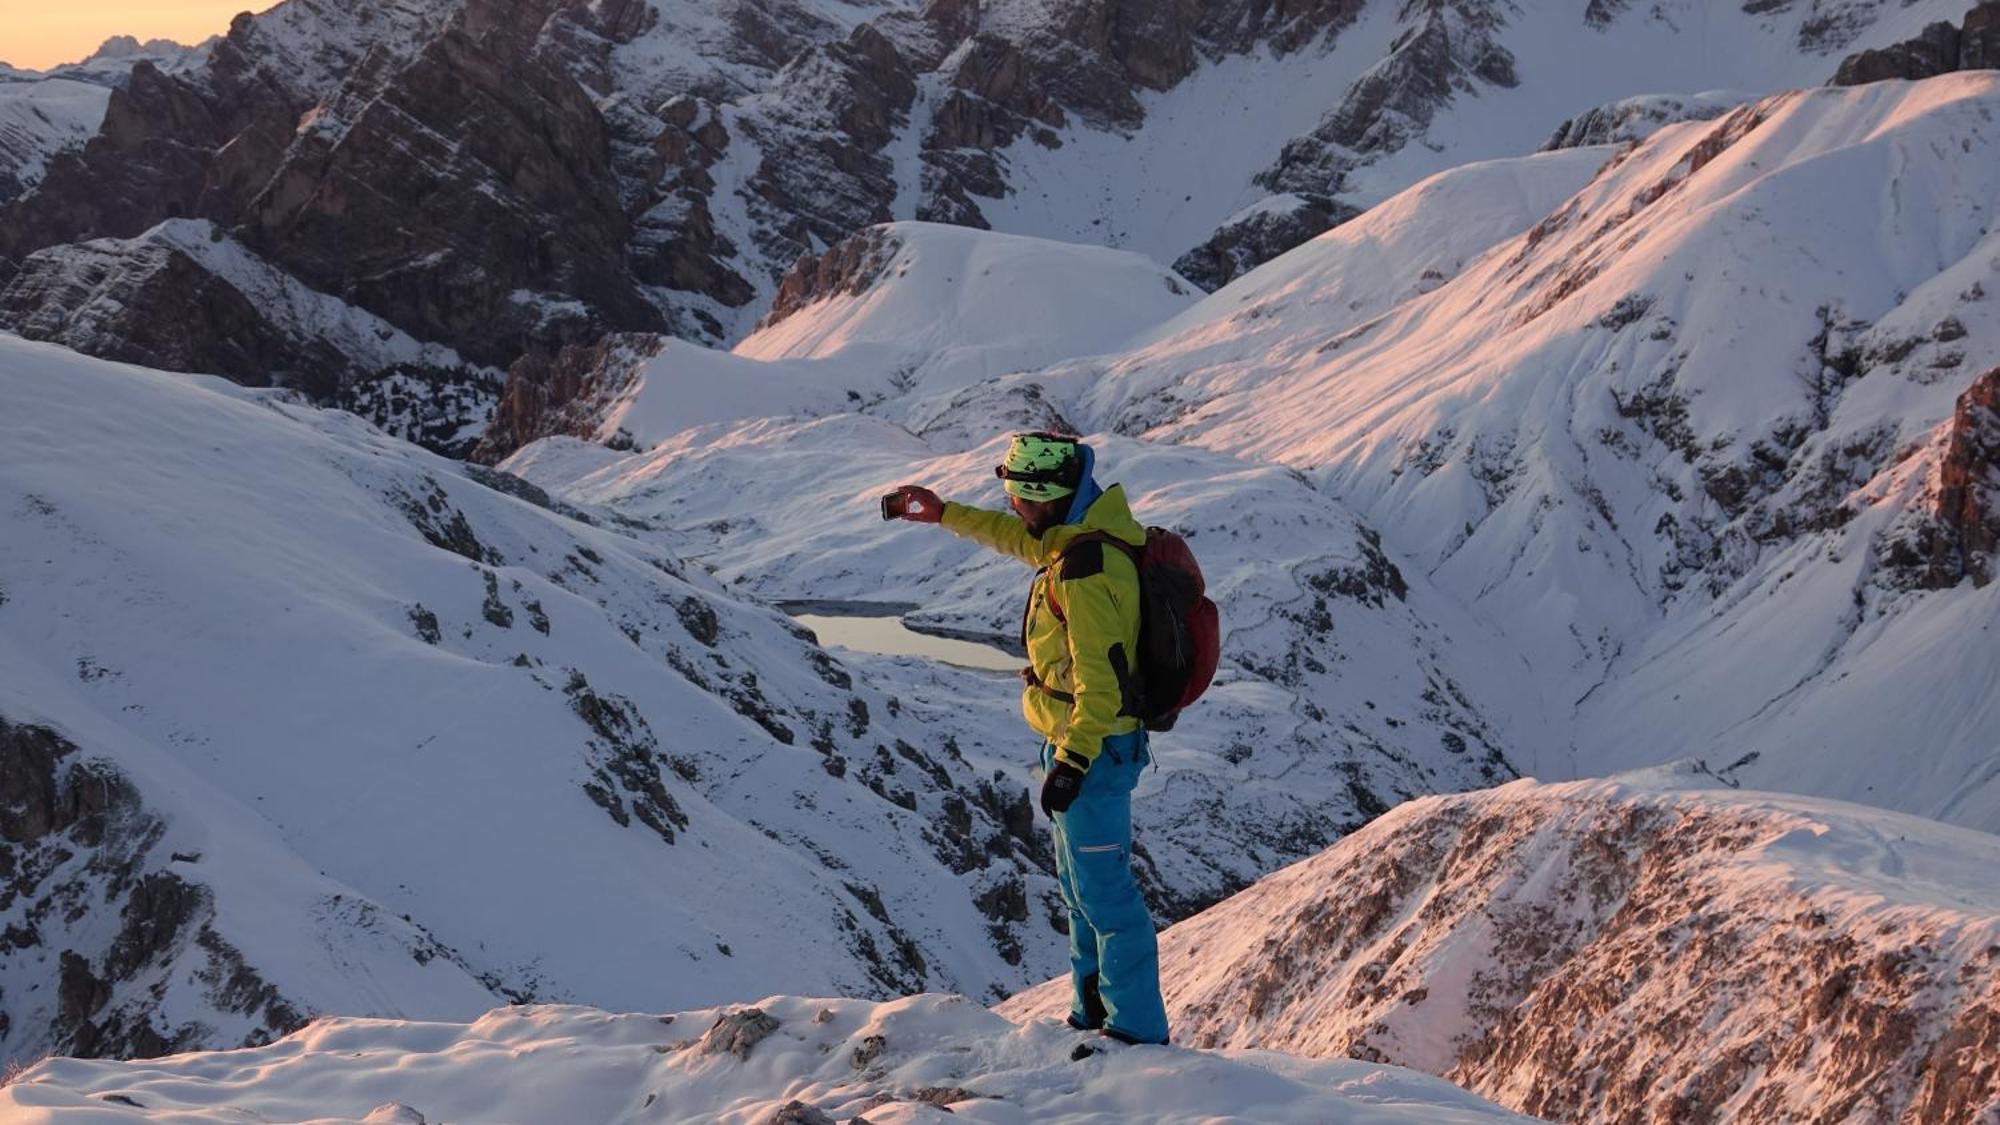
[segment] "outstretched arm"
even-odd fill
[[[1047,564],[1046,549],[1041,540],[1029,533],[1024,523],[1011,512],[992,511],[941,500],[930,490],[916,486],[904,485],[897,489],[891,499],[899,499],[901,518],[915,522],[939,523],[954,534],[1039,567]]]
[[[954,502],[944,502],[941,525],[955,534],[1038,567],[1047,564],[1046,548],[1042,540],[1030,534],[1022,520],[1011,512],[994,511],[976,508]]]

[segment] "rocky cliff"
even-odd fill
[[[209,891],[179,875],[202,861],[200,853],[162,853],[163,822],[114,764],[87,756],[55,730],[0,720],[0,787],[8,796],[0,812],[0,915],[6,921],[4,953],[0,953],[0,1044],[33,1044],[60,1054],[146,1058],[207,1045],[254,1046],[295,1030],[305,1021],[214,929],[215,904]],[[184,981],[187,994],[170,1008],[161,1004],[160,995]]]

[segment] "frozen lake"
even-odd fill
[[[1022,667],[1025,658],[1001,647],[978,640],[911,629],[900,618],[918,607],[901,603],[841,602],[781,602],[782,608],[815,633],[822,645],[880,654],[923,657],[963,667],[1012,672]]]

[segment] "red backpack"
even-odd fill
[[[1068,546],[1092,539],[1118,547],[1132,559],[1138,572],[1141,600],[1141,616],[1137,660],[1143,699],[1138,716],[1149,731],[1167,731],[1173,728],[1180,712],[1194,702],[1211,683],[1219,662],[1220,635],[1219,610],[1205,594],[1205,579],[1185,539],[1162,527],[1147,527],[1144,547],[1138,547],[1100,531],[1078,536]]]

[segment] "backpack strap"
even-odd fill
[[[1104,531],[1088,531],[1075,536],[1049,563],[1044,569],[1057,571],[1058,577],[1068,577],[1062,568],[1068,553],[1080,546],[1093,543],[1100,544],[1108,543],[1118,548],[1132,560],[1136,569],[1138,565],[1140,548],[1116,536]],[[1050,609],[1059,622],[1067,626],[1066,615],[1053,595],[1055,583],[1051,582],[1045,591],[1045,598]]]

